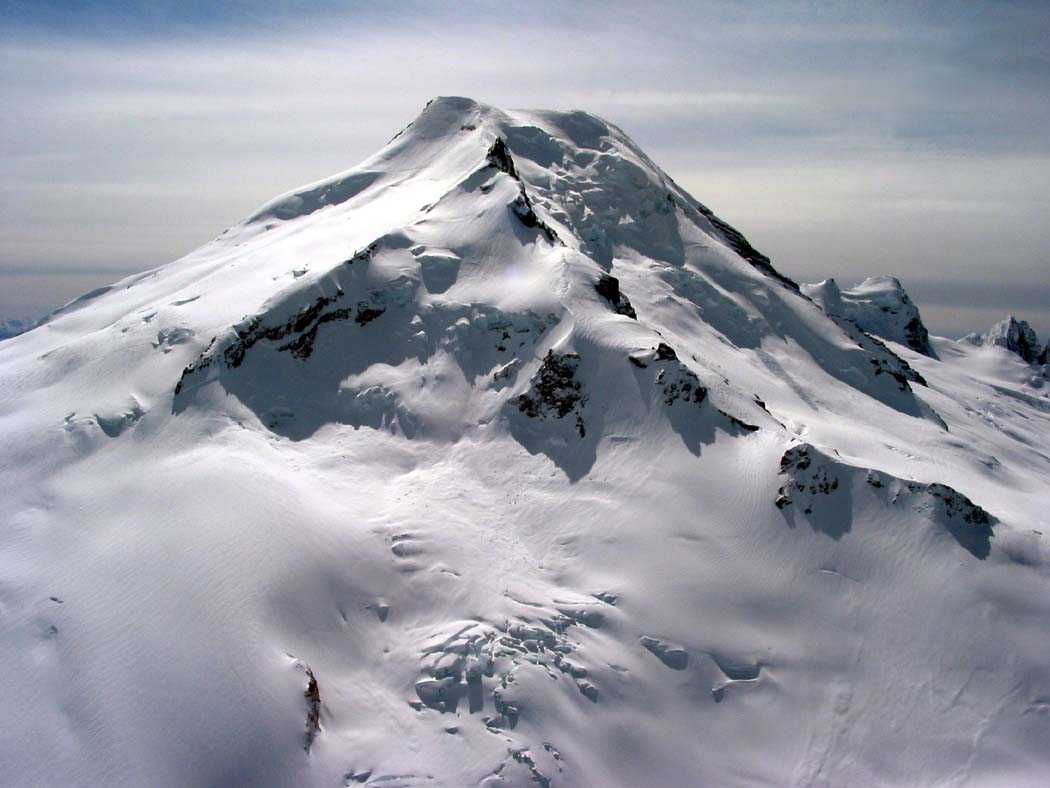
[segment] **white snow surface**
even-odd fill
[[[372,159],[341,175],[278,198],[188,257],[75,300],[35,330],[0,344],[0,726],[0,781],[7,785],[113,786],[1044,786],[1050,778],[1050,473],[1050,396],[1031,367],[1000,349],[932,339],[936,359],[833,320],[653,164],[618,128],[582,112],[505,112],[461,98],[440,98]],[[614,277],[638,319],[595,289],[603,275]]]
[[[880,276],[868,278],[855,287],[844,290],[840,289],[835,280],[830,278],[816,284],[803,284],[800,289],[830,314],[850,320],[867,332],[883,339],[906,345],[919,352],[928,355],[932,352],[929,342],[928,331],[923,323],[918,309],[907,294],[898,279],[893,277]]]

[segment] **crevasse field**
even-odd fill
[[[0,344],[0,783],[17,786],[918,786],[1045,786],[1050,780],[1050,380],[1005,348],[929,337],[897,282],[875,279],[848,293],[830,282],[799,289],[732,228],[682,190],[613,125],[581,112],[505,112],[464,99],[440,98],[374,157],[338,176],[282,196],[187,257],[75,300],[33,331]]]

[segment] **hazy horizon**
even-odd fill
[[[1050,231],[1044,217],[1050,204],[1050,108],[1044,98],[1050,85],[1049,9],[1040,3],[929,4],[919,9],[904,3],[847,9],[818,4],[658,4],[643,11],[627,4],[536,5],[524,16],[493,3],[471,3],[455,11],[410,3],[394,9],[356,4],[91,4],[71,10],[58,3],[8,3],[0,48],[8,76],[0,93],[6,115],[0,193],[0,318],[38,317],[79,294],[185,255],[278,194],[349,168],[375,152],[435,95],[465,95],[499,107],[580,108],[620,125],[674,179],[746,235],[784,273],[802,282],[834,277],[844,288],[874,274],[900,277],[934,334],[958,337],[1013,313],[1050,340]]]

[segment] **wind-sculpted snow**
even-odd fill
[[[990,553],[990,540],[993,535],[992,527],[998,522],[983,509],[952,488],[940,483],[923,484],[900,479],[868,469],[859,469],[836,460],[806,444],[800,444],[787,450],[781,459],[780,470],[790,480],[779,490],[775,503],[777,508],[783,511],[792,528],[795,524],[794,511],[798,509],[813,529],[838,539],[849,531],[854,507],[852,496],[863,487],[855,482],[863,471],[866,486],[879,491],[878,495],[892,506],[914,506],[946,531],[965,549],[978,559],[986,559]]]
[[[930,337],[931,353],[819,308],[740,234],[683,191],[615,126],[583,112],[505,112],[462,98],[441,98],[361,166],[283,196],[187,257],[75,300],[28,333],[0,343],[0,660],[2,782],[9,785],[589,786],[1043,785],[1049,766],[1050,561],[1047,556],[1050,402],[1042,372],[1002,348]]]
[[[383,173],[365,171],[351,174],[334,182],[328,182],[278,198],[251,216],[247,221],[260,221],[269,219],[286,220],[302,217],[326,207],[339,205],[347,202],[365,190],[379,179]]]

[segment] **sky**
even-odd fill
[[[349,168],[375,152],[437,95],[463,95],[503,108],[585,109],[618,124],[682,186],[745,234],[783,272],[801,282],[833,277],[844,287],[876,274],[900,277],[933,333],[954,337],[986,328],[1009,312],[1030,321],[1045,341],[1050,329],[1050,2],[645,2],[474,2],[438,3],[113,1],[0,1],[0,319],[41,316],[79,294],[187,254],[279,193]]]

